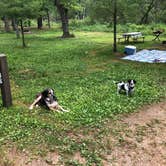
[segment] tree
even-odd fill
[[[4,23],[4,28],[6,32],[9,32],[10,31],[9,20],[8,16],[6,15],[5,15],[7,8],[6,1],[4,0],[5,1],[0,1],[0,5],[1,9],[0,11],[0,15]]]
[[[37,28],[41,30],[43,26],[43,19],[41,15],[37,18],[37,23],[38,27]]]
[[[90,4],[89,2],[89,8],[92,10],[89,10],[89,14],[91,19],[94,20],[104,23],[105,22],[112,22],[113,20],[113,0],[91,0]]]
[[[40,14],[38,18],[37,19],[37,27],[38,29],[42,29],[43,25],[43,19],[46,15],[47,19],[49,29],[50,27],[50,15],[49,14],[50,10],[53,10],[53,2],[48,0],[42,0],[42,4],[40,10]]]
[[[51,22],[50,24],[51,20],[50,15],[53,14],[53,15],[58,12],[55,11],[55,9],[54,2],[49,0],[44,0],[43,3],[42,9],[44,17],[45,15],[47,19],[47,23],[49,30],[51,27]]]
[[[77,8],[78,6],[78,1],[76,0],[69,0],[71,1],[65,0],[54,0],[54,3],[57,8],[58,11],[61,19],[63,34],[62,36],[63,38],[74,37],[74,35],[70,34],[69,29],[69,20],[68,16],[69,12],[69,9],[73,10]]]
[[[68,13],[68,9],[65,5],[64,2],[63,4],[60,0],[55,0],[55,4],[60,15],[62,24],[63,35],[61,36],[64,38],[70,37],[71,36],[69,32],[69,28]]]
[[[42,6],[42,0],[34,1],[36,0],[14,0],[10,1],[6,0],[1,0],[0,5],[3,5],[3,10],[1,10],[0,14],[4,16],[6,16],[12,19],[13,18],[15,19],[20,26],[21,27],[22,41],[23,47],[25,47],[26,46],[24,36],[24,26],[23,21],[28,18],[36,18],[40,13],[40,9],[39,11],[41,4]]]
[[[78,8],[74,11],[75,15],[75,19],[76,18],[80,20],[85,19],[83,18],[87,17],[88,13],[88,8],[90,1],[91,0],[78,0],[77,7]]]
[[[10,28],[9,23],[10,25],[9,20],[9,19],[5,14],[5,17],[4,15],[2,19],[4,22],[4,28],[6,32],[10,32]]]
[[[147,24],[148,22],[148,18],[150,11],[154,8],[155,4],[155,0],[151,0],[147,7],[147,9],[142,17],[140,21],[140,24]]]

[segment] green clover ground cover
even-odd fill
[[[51,151],[57,149],[62,155],[79,151],[87,160],[89,164],[96,163],[100,163],[100,151],[95,151],[96,147],[103,149],[105,147],[99,147],[100,142],[96,143],[83,138],[79,140],[79,145],[77,139],[70,138],[69,133],[79,133],[81,129],[86,136],[88,128],[98,129],[103,131],[102,126],[106,119],[110,118],[114,119],[115,115],[121,113],[126,113],[131,112],[145,104],[158,101],[166,95],[165,80],[165,64],[153,64],[139,63],[120,60],[118,54],[117,56],[112,53],[112,34],[99,32],[82,32],[76,33],[76,38],[66,39],[59,39],[60,33],[52,31],[44,32],[46,31],[37,32],[35,31],[31,34],[26,35],[26,40],[28,47],[24,49],[20,47],[21,42],[15,39],[14,34],[0,34],[1,45],[0,46],[0,52],[7,54],[10,75],[13,99],[14,104],[11,108],[7,109],[1,107],[0,116],[0,145],[10,144],[16,144],[21,149],[37,149],[38,155],[45,150]],[[28,107],[34,98],[35,94],[48,87],[54,88],[61,105],[70,110],[70,113],[59,114],[55,112],[46,111],[42,109],[28,110]],[[137,82],[135,93],[132,97],[128,97],[116,94],[116,86],[114,82],[129,79],[135,79]],[[144,44],[138,42],[137,48],[142,49],[148,47],[152,47],[151,36],[147,40]],[[124,44],[117,46],[122,54],[123,52]],[[43,151],[37,147],[43,145]],[[99,131],[98,135],[99,139],[102,134]],[[67,161],[68,164],[75,161]]]

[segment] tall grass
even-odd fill
[[[113,24],[107,24],[109,23],[102,24],[98,22],[94,22],[88,18],[84,20],[75,20],[77,19],[70,20],[70,25],[72,30],[83,31],[88,31],[105,32],[113,32]],[[152,33],[153,30],[162,29],[166,30],[165,24],[161,23],[155,23],[139,25],[132,23],[128,23],[124,24],[118,24],[117,27],[117,31],[118,33],[133,32],[141,31],[142,33],[147,35]]]

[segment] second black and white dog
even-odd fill
[[[118,95],[121,91],[125,91],[127,96],[132,94],[132,93],[134,90],[136,82],[135,80],[129,80],[126,82],[122,82],[124,81],[117,83],[117,91]]]
[[[40,106],[45,108],[51,110],[59,112],[60,111],[64,112],[68,112],[68,110],[63,109],[63,107],[58,104],[58,100],[54,93],[54,90],[50,88],[44,90],[43,91],[36,95],[36,97],[32,104],[30,105],[29,109],[33,110],[32,109],[35,107],[33,106],[37,107]]]

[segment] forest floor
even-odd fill
[[[127,166],[131,165],[138,166],[148,166],[153,165],[158,166],[162,166],[166,165],[166,139],[165,141],[166,135],[166,102],[161,102],[154,104],[145,106],[138,110],[137,112],[126,115],[122,115],[118,118],[114,124],[110,123],[109,127],[110,131],[119,129],[120,133],[121,134],[116,137],[111,134],[111,131],[107,136],[106,141],[110,141],[109,142],[111,149],[111,153],[109,154],[107,153],[103,158],[102,165],[105,166],[122,166],[120,165]],[[3,156],[0,156],[1,159],[3,159],[3,163],[9,166],[46,166],[50,165],[63,166],[62,162],[60,162],[60,155],[55,152],[47,154],[47,156],[43,158],[30,157],[28,154],[19,152],[15,149],[11,149],[6,151]],[[79,152],[73,156],[73,160],[76,160],[79,165],[86,165],[86,159],[82,157]]]

